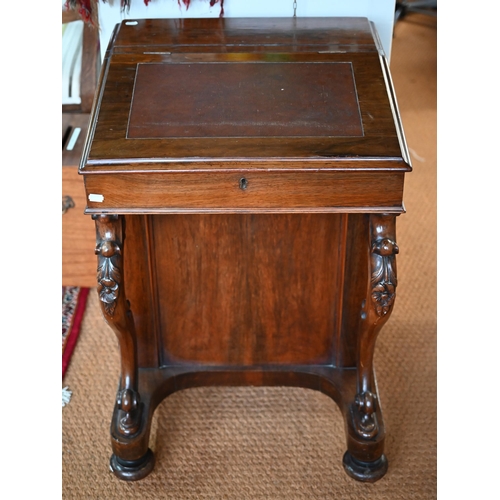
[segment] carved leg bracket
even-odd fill
[[[95,215],[96,233],[96,239],[97,243],[95,252],[98,258],[97,280],[99,297],[104,318],[116,334],[120,344],[121,364],[121,375],[120,386],[116,400],[119,418],[118,431],[128,437],[138,432],[141,420],[141,410],[140,397],[138,391],[138,379],[136,337],[135,329],[130,307],[125,295],[123,280],[123,231],[122,216],[112,215]]]
[[[395,256],[399,250],[395,240],[395,215],[370,215],[370,236],[369,281],[367,291],[367,299],[363,302],[361,316],[362,320],[358,343],[358,390],[352,405],[353,426],[358,436],[364,439],[372,439],[379,433],[377,414],[379,410],[373,378],[373,357],[376,339],[379,332],[389,317],[393,308],[397,283],[396,264]]]

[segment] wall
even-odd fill
[[[210,0],[192,0],[187,11],[182,1],[175,0],[152,0],[147,7],[142,0],[131,0],[131,6],[129,12],[121,12],[120,5],[120,0],[109,0],[105,3],[99,2],[99,19],[101,30],[100,36],[101,42],[101,53],[103,57],[115,25],[123,19],[165,18],[218,17],[220,13],[220,3],[210,7]],[[355,16],[366,17],[375,23],[383,46],[388,58],[390,58],[395,8],[395,0],[297,0],[297,17]],[[293,15],[293,0],[224,0],[224,17],[285,17]]]

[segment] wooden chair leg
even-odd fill
[[[98,215],[93,217],[96,225],[96,253],[98,257],[98,267],[97,271],[98,293],[102,312],[106,321],[116,334],[120,345],[121,370],[119,387],[116,398],[114,418],[112,426],[112,441],[114,453],[111,458],[111,466],[115,474],[123,479],[130,480],[141,479],[153,469],[154,458],[150,449],[142,449],[144,440],[133,440],[143,426],[143,406],[138,389],[137,339],[132,315],[129,303],[126,298],[123,277],[123,249],[124,231],[121,215]]]
[[[393,309],[397,282],[396,263],[395,256],[399,251],[395,239],[395,216],[374,214],[370,216],[370,259],[369,280],[366,299],[363,303],[361,315],[362,321],[358,339],[357,386],[357,393],[351,405],[352,424],[349,428],[350,438],[348,442],[351,446],[344,457],[344,465],[347,473],[358,480],[371,481],[379,479],[387,471],[387,461],[383,453],[383,430],[381,409],[378,398],[373,368],[373,359],[376,339],[381,329],[388,319]]]

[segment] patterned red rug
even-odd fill
[[[65,374],[78,339],[82,320],[85,310],[89,288],[73,287],[62,287],[62,378],[64,379]]]

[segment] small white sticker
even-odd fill
[[[89,194],[88,196],[88,200],[92,202],[97,202],[102,203],[104,200],[104,196],[100,194]]]

